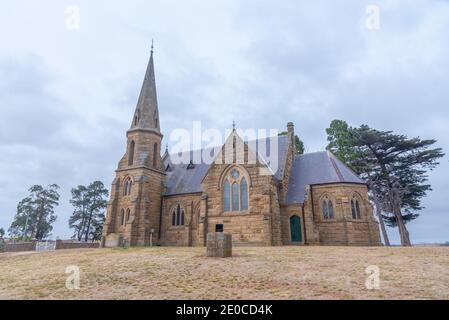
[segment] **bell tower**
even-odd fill
[[[159,237],[159,228],[161,209],[161,199],[165,178],[165,174],[161,154],[161,144],[163,136],[160,129],[153,56],[153,46],[152,44],[150,58],[141,90],[130,128],[127,132],[127,140],[126,153],[119,162],[115,178],[112,184],[110,200],[108,204],[106,218],[103,230],[102,246],[119,246],[123,245],[134,246],[144,246],[149,244],[151,235],[154,243]]]

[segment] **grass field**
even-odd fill
[[[52,252],[8,253],[0,254],[0,299],[449,299],[449,248],[439,247],[407,248],[300,247],[240,248],[234,248],[234,257],[226,259],[206,258],[204,248],[157,248],[61,250]],[[67,277],[66,267],[74,264],[80,268],[80,290],[68,290],[65,285]],[[378,265],[380,272],[380,289],[368,290],[364,284],[368,276],[365,271],[369,265]]]

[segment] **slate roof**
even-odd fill
[[[207,172],[211,164],[195,161],[193,168],[188,169],[190,160],[197,159],[203,160],[201,156],[202,152],[208,152],[213,159],[214,153],[214,148],[189,151],[189,156],[185,155],[186,160],[181,164],[173,164],[171,160],[174,156],[166,154],[163,158],[165,168],[170,167],[170,171],[167,171],[167,189],[165,195],[172,195],[192,193],[202,192],[201,183]],[[278,164],[270,163],[264,159],[263,160],[273,170],[275,178],[280,179],[283,175],[285,166],[286,154],[288,146],[288,140],[287,136],[280,136],[278,139]],[[259,146],[263,143],[268,146],[270,145],[268,142],[269,138],[249,142],[245,142],[252,148],[255,141],[256,153],[263,149]],[[267,155],[270,156],[270,151],[268,147]]]
[[[355,173],[328,151],[324,151],[295,156],[292,166],[290,177],[288,193],[286,199],[286,204],[299,203],[303,203],[305,196],[306,186],[311,185],[331,183],[351,183],[364,184],[364,181],[359,178]],[[203,162],[199,163],[195,160],[193,168],[188,168],[190,160],[197,159],[202,159],[201,152],[208,152],[212,159],[214,156],[214,148],[201,150],[191,151],[185,157],[184,163],[174,165],[171,160],[172,155],[166,154],[163,159],[165,168],[169,165],[170,169],[167,173],[167,189],[165,195],[176,195],[202,192],[201,183],[209,169],[210,165]],[[276,169],[274,163],[268,163],[274,173],[274,177],[279,180],[283,178],[288,147],[288,140],[287,136],[280,136],[278,139],[278,164]],[[257,153],[262,143],[264,143],[269,146],[266,139],[255,140]],[[249,142],[250,147],[254,145]],[[269,150],[266,154],[270,155]]]
[[[303,203],[305,198],[306,185],[311,185],[331,183],[351,183],[364,184],[365,182],[358,177],[355,173],[339,160],[331,153],[327,151],[318,152],[295,156],[292,166],[292,171],[290,177],[288,193],[286,199],[286,204],[299,203]]]

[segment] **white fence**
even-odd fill
[[[36,251],[51,251],[56,250],[56,241],[46,241],[44,242],[37,242],[36,245]]]

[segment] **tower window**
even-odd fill
[[[128,223],[130,219],[130,209],[127,209],[126,214],[126,218],[125,223]]]
[[[128,165],[131,166],[133,165],[134,161],[135,146],[135,142],[133,141],[131,141],[128,154]]]
[[[120,224],[122,227],[125,223],[125,213],[124,209],[121,210],[120,219]]]
[[[125,196],[129,196],[131,194],[132,182],[131,178],[129,177],[125,179],[124,188],[124,194]]]
[[[137,126],[139,121],[140,115],[140,110],[137,110],[137,112],[134,119],[134,126]]]

